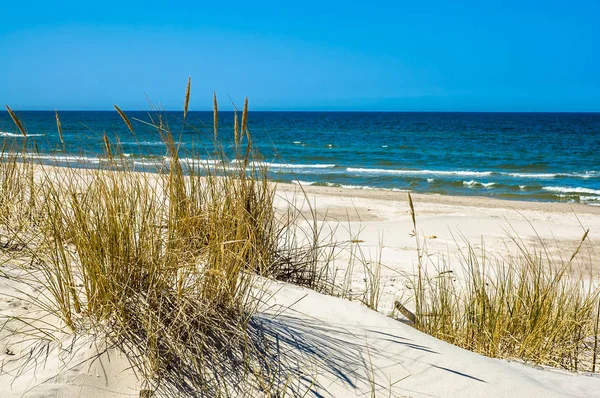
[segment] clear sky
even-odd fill
[[[168,109],[181,109],[188,75],[193,77],[191,109],[210,110],[213,91],[217,91],[223,110],[231,98],[239,106],[247,94],[253,110],[544,111],[600,111],[600,0],[460,1],[283,1],[167,1],[107,0],[11,1],[2,1],[0,24],[0,101],[20,110],[39,109],[84,110],[111,109],[114,102],[126,110],[147,109],[146,97]]]

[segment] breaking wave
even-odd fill
[[[352,173],[370,174],[373,175],[381,174],[380,175],[394,174],[399,175],[449,175],[472,176],[488,176],[494,173],[490,171],[479,171],[457,170],[444,171],[428,170],[395,169],[387,169],[365,168],[355,168],[349,167],[345,170]]]
[[[546,186],[541,189],[550,192],[562,193],[573,194],[579,194],[577,193],[596,195],[600,195],[600,189],[594,189],[579,187],[565,187],[557,186],[559,187],[550,186]]]
[[[488,183],[484,183],[473,180],[469,180],[471,181],[463,181],[463,185],[471,187],[481,186],[482,187],[488,188],[493,186],[497,184],[493,182]]]

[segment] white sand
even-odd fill
[[[445,264],[459,276],[462,270],[458,260],[460,250],[464,251],[468,243],[479,251],[484,248],[487,256],[500,257],[518,253],[510,237],[519,237],[528,249],[541,249],[541,241],[546,245],[546,250],[554,257],[568,259],[578,246],[585,231],[589,229],[588,237],[577,258],[583,267],[595,275],[600,275],[600,262],[589,260],[591,248],[597,248],[600,237],[600,207],[566,203],[554,203],[511,201],[480,197],[458,197],[435,195],[412,194],[416,215],[418,233],[430,268],[441,267]],[[280,184],[280,206],[284,206],[294,198],[297,206],[307,209],[309,202],[327,222],[325,230],[333,230],[336,241],[355,239],[360,242],[357,246],[365,259],[376,263],[380,256],[384,266],[381,270],[382,295],[379,310],[387,315],[392,311],[393,301],[405,291],[400,283],[401,276],[414,273],[417,262],[417,247],[406,193],[399,192],[304,186],[305,196],[299,195],[297,186]],[[364,271],[359,265],[354,267],[352,289],[356,297],[360,297],[365,288]],[[337,275],[341,278],[346,270],[349,256],[343,251],[335,264],[339,269]],[[600,254],[597,250],[594,254],[596,259]]]
[[[322,295],[306,289],[273,282],[268,289],[272,294],[259,314],[269,332],[277,335],[283,360],[302,371],[311,380],[318,374],[313,390],[326,397],[370,396],[373,385],[378,396],[445,397],[529,397],[600,396],[600,377],[532,367],[513,362],[487,358],[456,347],[421,333],[403,323],[388,317],[394,298],[402,295],[404,288],[399,279],[400,272],[411,272],[416,260],[415,240],[405,193],[307,187],[308,196],[322,214],[326,211],[331,228],[341,221],[335,233],[337,240],[359,239],[365,257],[377,258],[379,244],[383,242],[381,254],[383,291],[379,314],[358,303]],[[455,243],[461,233],[467,241],[480,245],[482,237],[489,253],[506,254],[512,247],[505,247],[507,228],[511,228],[528,243],[537,239],[531,224],[543,240],[556,240],[569,249],[574,248],[583,234],[582,226],[589,229],[592,242],[600,236],[600,208],[564,204],[528,203],[475,198],[414,195],[419,233],[430,238],[425,239],[433,262],[448,261],[452,267],[459,247],[464,247],[464,242]],[[137,396],[140,386],[123,356],[113,352],[92,363],[79,363],[98,351],[90,342],[82,339],[75,342],[76,354],[68,364],[62,363],[71,336],[55,336],[64,340],[62,349],[54,348],[47,353],[47,361],[15,378],[17,362],[10,362],[28,352],[21,336],[12,336],[7,328],[0,330],[0,397],[114,397]],[[13,282],[3,278],[0,282],[0,313],[4,316],[22,316],[39,317],[40,312],[33,311]],[[359,298],[364,285],[361,269],[352,278],[352,291]],[[289,198],[296,187],[281,185],[278,193]],[[347,265],[347,259],[341,258],[336,263],[342,273]],[[3,269],[13,272],[8,264]],[[563,255],[570,256],[568,249]]]
[[[555,397],[577,396],[584,397],[600,396],[600,376],[574,375],[566,372],[529,367],[518,363],[488,358],[465,350],[428,336],[407,325],[353,302],[321,295],[310,290],[288,285],[279,290],[273,301],[286,309],[275,318],[270,326],[278,331],[283,352],[288,346],[296,347],[293,354],[301,357],[318,369],[317,386],[313,389],[326,397],[342,397],[369,396],[374,389],[377,397],[399,396],[424,397]],[[304,370],[311,376],[311,366],[303,366]],[[268,311],[272,313],[281,309],[277,306]]]

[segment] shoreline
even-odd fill
[[[308,185],[300,185],[292,183],[274,182],[279,190],[286,192],[303,191],[308,194],[336,196],[347,198],[356,198],[407,202],[407,194],[410,193],[415,202],[420,202],[444,205],[471,206],[494,209],[499,208],[521,210],[534,210],[557,213],[593,214],[600,215],[600,206],[596,206],[577,203],[573,203],[542,201],[531,201],[472,195],[450,195],[430,193],[405,192],[382,189],[369,189],[332,187]]]

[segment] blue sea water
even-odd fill
[[[272,179],[283,182],[311,185],[397,190],[455,195],[474,195],[523,200],[571,202],[600,205],[600,113],[449,113],[363,112],[250,112],[248,125],[254,142],[259,148]],[[54,112],[25,111],[19,114],[29,134],[29,143],[34,140],[45,161],[99,163],[104,149],[102,137],[105,132],[114,144],[118,136],[124,153],[142,168],[146,165],[163,161],[166,149],[156,129],[143,122],[157,121],[158,113],[126,112],[133,123],[136,134],[132,135],[116,112],[60,112],[66,146],[60,144]],[[186,123],[182,122],[182,112],[167,112],[162,115],[176,138],[180,141],[183,155],[209,157],[213,147],[213,112],[189,112]],[[219,116],[219,137],[225,149],[231,151],[233,147],[233,112],[221,112]],[[0,115],[0,136],[5,140],[23,140],[7,113],[3,111]]]

